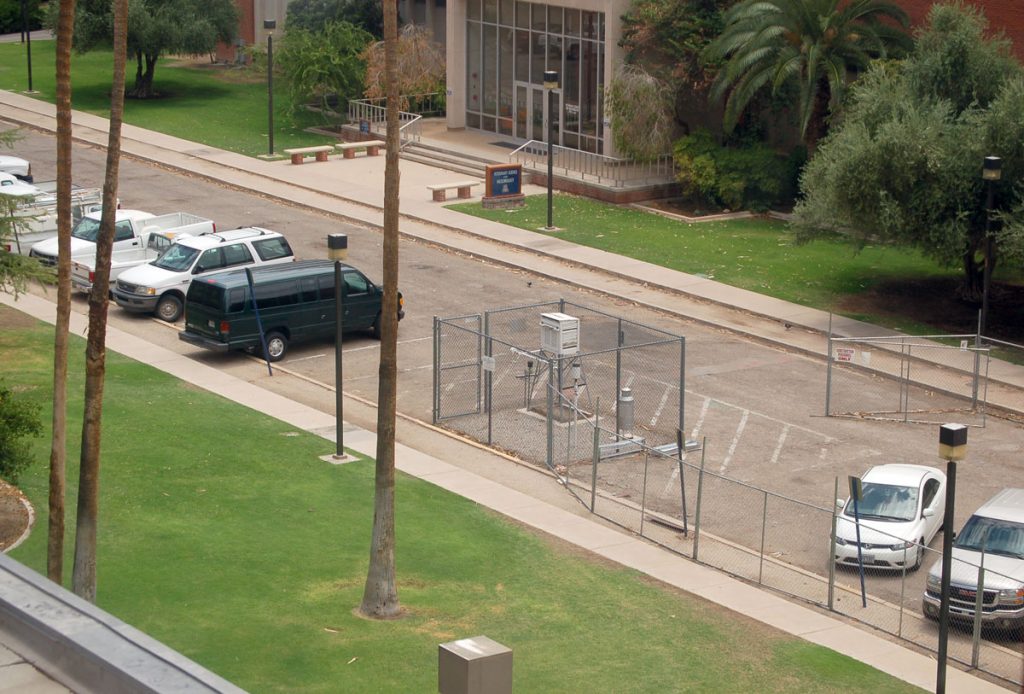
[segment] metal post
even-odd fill
[[[952,460],[947,460],[947,484],[945,504],[945,515],[943,525],[943,550],[941,580],[941,597],[939,621],[939,635],[937,663],[936,694],[945,694],[948,635],[950,584],[953,536],[954,532],[953,520],[956,478],[956,463]]]
[[[492,427],[493,423],[492,410],[492,403],[493,371],[484,369],[484,405],[487,415],[487,444],[491,446],[493,442],[492,435]],[[493,343],[489,333],[489,312],[485,312],[483,319],[483,327],[485,343],[485,357],[492,358]]]
[[[592,471],[591,505],[590,509],[593,514],[595,512],[596,496],[597,474],[600,457],[600,399],[597,397],[595,408],[594,434],[593,438]]]
[[[555,229],[553,222],[553,149],[555,145],[554,140],[555,91],[558,87],[559,74],[555,71],[544,71],[544,86],[548,93],[548,135],[547,148],[548,152],[547,171],[547,223],[546,230],[550,231]]]
[[[22,19],[27,58],[28,82],[28,92],[33,92],[32,64],[31,57],[31,31],[28,20],[27,4],[27,0],[21,0]]]
[[[835,571],[835,561],[837,522],[837,510],[836,501],[838,498],[839,478],[835,476],[832,510],[832,516],[830,546],[828,586],[828,609],[833,611],[834,607]]]
[[[827,340],[827,349],[826,360],[827,364],[826,383],[825,406],[825,411],[824,416],[830,416],[830,406],[831,386],[833,353],[832,340],[832,315],[830,311],[829,316],[829,320]]]
[[[554,366],[549,360],[548,365],[548,378],[546,403],[547,407],[546,428],[546,464],[549,470],[554,470],[553,459],[553,448],[554,386]]]
[[[273,376],[272,369],[266,343],[266,338],[261,319],[257,302],[255,295],[255,289],[251,269],[247,267],[245,271],[248,286],[250,294],[250,298],[256,320],[259,333],[262,350],[267,366],[269,375]]]
[[[851,494],[853,500],[853,504],[855,523],[855,534],[857,545],[858,566],[863,609],[867,607],[865,582],[860,525],[858,499],[858,494]]]
[[[624,337],[622,329],[622,318],[617,318],[617,341],[616,356],[615,381],[616,387],[615,391],[616,395],[616,414],[615,441],[620,441],[619,433],[621,430],[621,426],[617,403],[619,395],[622,389],[621,378],[622,371],[621,360],[621,354]]]
[[[687,504],[686,497],[683,454],[685,443],[685,438],[681,429],[677,429],[677,455],[680,485],[683,532],[684,536],[688,536]]]
[[[273,95],[273,32],[276,27],[276,20],[264,20],[264,29],[268,32],[267,37],[267,76],[268,94],[268,134],[269,156],[274,156]]]
[[[980,327],[980,331],[983,335],[986,330],[989,305],[989,291],[991,279],[992,261],[992,252],[991,217],[994,200],[994,179],[987,179],[987,189],[985,215],[985,258],[983,270],[983,292]]]
[[[440,347],[439,343],[440,337],[440,323],[438,317],[434,315],[433,320],[433,366],[432,373],[433,395],[432,424],[436,425],[438,422],[440,398],[439,367],[440,367]]]
[[[335,368],[336,412],[336,459],[345,457],[344,449],[343,410],[343,299],[341,264],[340,260],[336,260],[334,269],[335,297],[336,345]]]
[[[680,337],[680,359],[679,382],[679,400],[678,428],[681,433],[681,443],[685,444],[686,437],[685,434],[685,343],[685,337]]]
[[[767,509],[768,493],[766,489],[763,494],[764,498],[763,502],[762,527],[759,556],[759,568],[758,585],[762,584],[764,557],[766,530]]]
[[[984,564],[987,540],[987,532],[982,544],[982,549],[980,562],[978,570],[977,586],[975,604],[975,614],[972,635],[972,654],[971,667],[978,668],[980,652],[981,620],[983,612],[984,582]]]
[[[649,450],[645,445],[644,450],[644,470],[641,502],[640,527],[639,535],[643,537],[644,526],[646,511],[646,494],[648,474],[649,462],[650,457]]]
[[[702,489],[705,465],[706,447],[706,437],[702,440],[701,461],[698,476],[698,480],[697,495],[695,507],[695,530],[693,546],[693,560],[698,562],[698,555],[700,531]]]

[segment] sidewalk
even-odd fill
[[[492,509],[509,518],[559,538],[656,579],[795,636],[845,654],[893,676],[929,690],[934,690],[936,661],[864,630],[659,549],[644,541],[556,507],[401,444],[396,444],[397,469]],[[288,399],[119,330],[108,327],[107,348],[161,370],[198,387],[322,437],[334,441],[335,417]],[[1001,687],[949,666],[947,670],[947,691],[977,694],[1007,692]],[[27,293],[15,301],[11,295],[0,293],[0,302],[47,322],[55,322],[55,304]],[[376,455],[376,436],[372,432],[345,425],[345,447],[372,458]],[[72,312],[70,330],[77,335],[87,331],[87,317]]]
[[[788,302],[545,235],[463,215],[432,201],[425,185],[438,182],[439,168],[402,160],[400,190],[401,234],[605,294],[818,357],[826,353],[829,328],[836,337],[871,337],[899,335],[894,331]],[[122,136],[122,152],[130,156],[329,213],[353,222],[378,227],[382,226],[384,156],[292,165],[286,160],[266,161],[216,149],[125,124]],[[989,405],[1024,416],[1024,368],[992,359],[989,366],[987,397]],[[3,118],[46,131],[55,131],[55,106],[16,93],[0,91]],[[74,111],[74,138],[103,148],[107,143],[106,119]],[[449,145],[481,154],[490,138],[469,132],[449,134]],[[914,370],[917,379],[939,391],[949,372],[941,372],[932,380],[924,368]],[[540,186],[524,186],[526,195],[545,192]],[[465,174],[451,173],[448,178],[465,179]]]

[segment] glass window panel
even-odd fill
[[[599,138],[603,138],[604,104],[603,94],[605,46],[604,42],[598,43],[597,72],[597,85],[595,98],[597,103],[596,133]],[[595,151],[602,152],[601,145],[599,142],[595,144]]]
[[[561,7],[552,6],[548,6],[548,24],[547,31],[551,33],[556,33],[561,34],[563,30],[563,16]]]
[[[498,132],[503,135],[511,136],[513,133],[513,119],[510,117],[498,117]]]
[[[483,37],[482,52],[483,56],[482,83],[482,103],[481,112],[493,115],[497,113],[497,27],[492,25],[483,25]]]
[[[522,28],[530,28],[530,12],[531,4],[526,2],[521,2],[517,1],[515,4],[516,8],[516,26]]]
[[[498,116],[511,120],[512,115],[513,91],[513,70],[515,58],[513,50],[513,30],[509,28],[499,28],[498,32],[500,47],[499,57],[498,106]],[[511,129],[511,122],[508,127]]]
[[[575,132],[571,132],[565,131],[562,136],[563,138],[563,146],[571,148],[578,148],[579,144],[579,136]]]
[[[414,0],[413,8],[414,10],[414,23],[417,25],[422,26],[426,24],[426,0]]]
[[[498,0],[483,0],[483,18],[485,22],[497,23]]]
[[[479,114],[471,113],[466,113],[466,119],[467,127],[475,129],[480,129],[480,118]]]
[[[480,6],[481,0],[467,0],[466,11],[468,20],[479,20],[481,17],[481,8]]]
[[[543,83],[543,73],[545,69],[546,37],[544,34],[537,32],[531,32],[531,68],[528,80],[533,83],[539,85]]]
[[[470,111],[479,111],[481,107],[481,85],[480,24],[475,22],[467,22],[467,97],[466,108]]]
[[[567,105],[566,130],[578,131],[580,97],[580,49],[581,45],[579,39],[566,38],[567,47],[563,63],[565,72],[562,78],[563,97]]]
[[[515,36],[515,79],[522,81],[530,81],[530,31],[517,30]]]
[[[481,129],[488,132],[497,132],[495,118],[491,116],[483,116],[481,122]]]
[[[507,26],[512,26],[515,24],[514,20],[515,0],[500,0],[500,7],[499,24]]]
[[[563,37],[549,34],[544,36],[547,44],[547,65],[546,69],[556,71],[559,76],[559,83],[561,83],[563,70],[562,61],[562,45]]]
[[[565,22],[564,33],[567,35],[576,37],[580,36],[581,23],[580,14],[580,10],[569,8],[564,9],[564,24]]]
[[[598,13],[599,27],[598,38],[603,42],[605,39],[605,24],[604,13]]]
[[[581,83],[580,94],[580,132],[585,134],[592,135],[596,134],[596,123],[598,115],[597,103],[599,99],[600,85],[598,78],[598,44],[593,41],[582,41],[581,70],[580,79]]]
[[[546,15],[543,5],[534,5],[532,15],[532,28],[537,31],[545,31],[546,27]]]
[[[598,32],[598,13],[586,11],[582,11],[582,24],[581,28],[583,37],[590,38],[597,38]]]

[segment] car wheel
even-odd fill
[[[925,545],[924,540],[922,537],[918,545],[914,563],[911,568],[912,571],[917,571],[922,565],[925,552]]]
[[[161,320],[172,323],[177,321],[181,317],[183,305],[180,299],[173,295],[166,295],[160,298],[156,307],[156,314]]]
[[[381,315],[382,314],[378,313],[371,327],[371,334],[375,339],[380,340],[382,335],[381,328]]]
[[[266,349],[265,356],[269,361],[274,362],[280,361],[286,354],[288,347],[288,339],[280,332],[273,331],[266,334]]]

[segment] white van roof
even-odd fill
[[[241,227],[239,228],[202,234],[180,239],[179,243],[196,249],[203,250],[216,247],[220,245],[248,238],[281,236],[277,232],[257,227]]]
[[[1013,521],[1019,523],[1024,523],[1024,489],[1018,488],[1007,488],[999,492],[977,510],[974,515],[1001,520]]]

